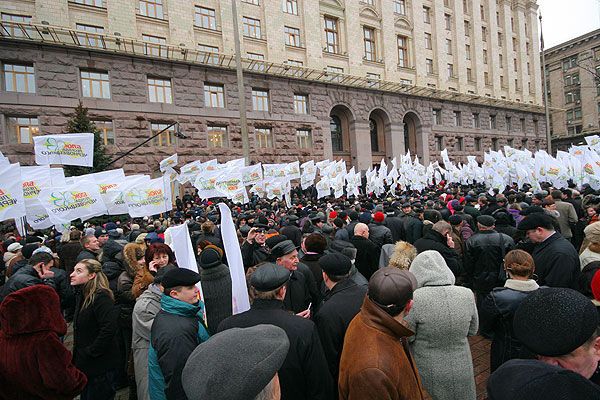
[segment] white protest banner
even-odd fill
[[[221,174],[215,181],[215,189],[219,192],[220,196],[224,196],[230,199],[235,193],[239,192],[244,188],[244,184],[242,180],[242,174],[238,171],[234,171]]]
[[[35,203],[42,189],[50,186],[51,182],[51,177],[50,168],[47,166],[26,166],[21,168],[21,174],[23,193],[26,205]]]
[[[172,210],[172,200],[171,196],[170,183],[162,177],[149,180],[129,187],[125,192],[125,200],[131,217],[141,217],[155,215]]]
[[[169,169],[173,169],[178,163],[178,157],[177,153],[176,153],[171,156],[162,160],[159,165],[160,171],[163,172],[167,171]]]
[[[35,160],[38,165],[58,164],[91,167],[93,166],[94,143],[94,133],[72,133],[70,134],[46,135],[34,137]]]
[[[126,180],[123,168],[91,174],[97,185],[103,200],[107,208],[108,215],[113,215],[126,214],[128,210],[122,191],[124,182]]]
[[[65,186],[66,184],[65,176],[64,171],[62,168],[50,168],[50,174],[51,182],[52,186]]]
[[[50,217],[48,213],[44,207],[40,203],[36,203],[27,207],[27,211],[26,216],[27,222],[33,229],[37,230],[46,229],[54,225],[54,221]]]
[[[267,178],[285,178],[286,176],[286,168],[287,164],[263,164],[264,176],[265,180]]]
[[[9,159],[0,152],[0,166],[5,166],[10,164],[10,163]]]
[[[221,219],[221,233],[232,282],[232,308],[233,314],[237,314],[246,311],[250,309],[249,298],[246,284],[245,273],[241,252],[234,223],[231,215],[231,211],[227,205],[223,203],[218,203]]]
[[[187,164],[181,167],[179,176],[178,181],[182,184],[189,182],[195,182],[196,176],[200,171],[200,167],[202,162],[198,160]]]
[[[246,167],[241,168],[242,178],[244,185],[253,185],[262,181],[263,179],[262,167],[261,163],[260,163]]]
[[[225,169],[233,170],[232,169],[238,170],[245,167],[245,159],[243,158],[239,158],[241,159],[236,159],[228,161],[225,165]]]
[[[300,166],[299,161],[296,161],[286,164],[285,168],[286,176],[287,179],[300,179]]]
[[[203,199],[205,199],[222,196],[222,194],[217,190],[216,185],[217,180],[220,176],[225,174],[225,172],[221,170],[208,170],[198,175],[194,183],[194,187],[198,188],[198,196]]]
[[[21,172],[20,164],[16,163],[3,166],[0,166],[0,222],[9,219],[16,219],[25,216],[26,212],[25,203],[23,195]]]
[[[84,219],[92,216],[104,214],[107,211],[97,186],[94,183],[92,179],[87,180],[81,180],[73,184],[57,188],[46,188],[41,191],[38,198],[40,202],[44,207],[52,220],[56,223],[69,223],[73,220],[80,218]],[[85,186],[81,182],[86,182]]]

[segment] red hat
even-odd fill
[[[333,220],[333,219],[337,218],[338,215],[336,211],[331,211],[329,214],[329,219]]]
[[[591,288],[594,298],[594,299],[599,300],[600,298],[600,270],[598,270],[594,275],[592,280],[591,283]]]
[[[379,223],[383,222],[385,218],[385,214],[382,212],[379,211],[374,214],[373,219],[375,222],[379,222]]]

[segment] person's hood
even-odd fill
[[[136,253],[141,254],[143,258],[145,251],[143,244],[130,243],[125,245],[123,249],[123,258],[125,262],[124,265],[127,272],[130,276],[134,277],[137,272],[139,268],[137,261]]]
[[[433,250],[429,250],[418,254],[411,264],[409,271],[415,275],[419,288],[427,286],[433,286],[454,285],[455,281],[454,275],[447,265],[446,262],[439,252]]]
[[[67,325],[61,313],[59,296],[54,289],[46,285],[39,284],[18,290],[8,295],[0,305],[0,328],[6,336],[13,336],[37,333],[47,331],[52,331],[61,336],[65,335],[67,331]]]
[[[111,237],[105,244],[102,248],[104,255],[110,258],[114,258],[117,254],[123,250],[123,245],[119,243]]]

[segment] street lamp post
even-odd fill
[[[237,8],[237,0],[232,0],[233,27],[234,29],[235,55],[239,104],[240,125],[242,141],[243,155],[246,165],[250,164],[249,146],[248,131],[246,113],[245,84],[244,83],[243,70],[241,58],[241,48],[239,32],[239,22]]]
[[[552,154],[551,138],[550,125],[550,119],[548,99],[548,95],[546,75],[546,67],[544,49],[543,31],[542,24],[542,16],[540,11],[539,17],[540,25],[540,41],[541,47],[542,69],[542,79],[544,95],[544,104],[545,112],[546,128],[547,150],[548,154]]]

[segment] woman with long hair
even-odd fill
[[[159,269],[167,265],[176,265],[175,256],[173,252],[169,246],[163,243],[156,243],[151,245],[146,249],[144,258],[145,264],[143,267],[139,269],[135,277],[132,290],[133,295],[137,298],[143,293],[154,280],[154,277]]]
[[[522,250],[512,250],[505,255],[504,264],[504,269],[508,278],[503,287],[495,288],[482,302],[479,312],[481,334],[488,337],[493,336],[490,355],[491,359],[491,373],[508,360],[519,357],[522,345],[515,337],[512,326],[514,314],[522,300],[540,287],[533,278],[535,269],[534,261],[530,254]]]
[[[119,362],[119,357],[116,334],[118,329],[118,311],[115,307],[113,294],[109,287],[108,279],[102,271],[101,265],[97,260],[85,259],[76,264],[70,276],[72,285],[76,291],[76,307],[73,321],[74,335],[74,364],[88,377],[88,382],[81,395],[81,400],[113,400],[115,395],[115,377]]]

